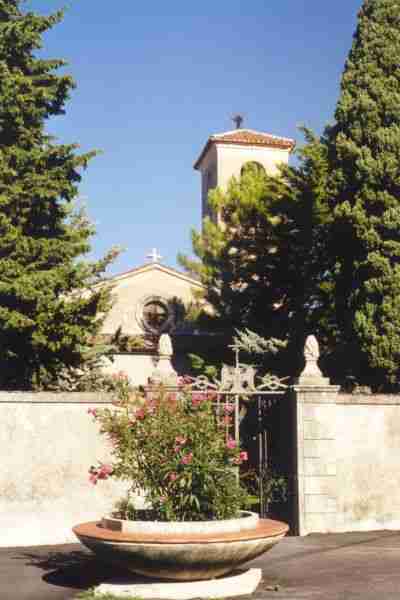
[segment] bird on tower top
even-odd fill
[[[232,115],[231,119],[234,123],[236,125],[236,129],[241,129],[244,121],[244,115],[240,113],[235,113],[237,114]]]

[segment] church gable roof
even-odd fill
[[[177,278],[185,281],[191,285],[202,289],[203,285],[201,282],[173,268],[165,266],[159,263],[150,263],[137,267],[123,273],[110,277],[109,281],[114,282],[118,282],[125,279],[137,277],[138,276],[152,271],[162,273],[171,277]]]
[[[255,146],[259,146],[279,149],[292,151],[295,146],[295,142],[293,139],[276,136],[266,133],[256,131],[249,129],[235,129],[235,130],[223,133],[211,135],[197,160],[194,165],[194,169],[198,169],[205,155],[213,144],[231,144]]]

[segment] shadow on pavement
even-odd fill
[[[16,557],[19,560],[25,560],[25,566],[36,567],[46,572],[41,579],[47,583],[60,587],[64,587],[78,589],[87,589],[105,581],[110,576],[119,576],[123,577],[127,575],[126,571],[120,570],[113,566],[110,574],[110,566],[100,561],[95,557],[83,551],[78,550],[72,551],[53,551],[45,552],[41,551],[25,552]]]

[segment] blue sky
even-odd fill
[[[93,160],[84,174],[80,190],[91,218],[96,223],[97,235],[92,239],[93,257],[100,257],[113,245],[123,246],[125,251],[110,269],[110,273],[119,273],[144,263],[146,254],[155,245],[161,252],[164,264],[175,266],[177,251],[191,253],[190,230],[200,225],[200,178],[193,164],[210,134],[233,129],[229,116],[238,111],[247,114],[244,126],[303,141],[296,127],[304,123],[319,133],[333,116],[341,74],[352,39],[361,0],[338,0],[334,3],[317,0],[185,0],[146,0],[117,0],[113,1],[70,0],[63,22],[45,36],[44,55],[67,60],[78,86],[66,107],[66,115],[52,120],[48,129],[63,142],[78,142],[83,150],[100,149],[103,153]],[[62,0],[28,0],[24,6],[43,14],[66,5]]]

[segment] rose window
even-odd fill
[[[143,316],[144,324],[148,326],[150,329],[154,329],[161,330],[168,320],[169,316],[168,308],[165,304],[160,301],[154,301],[152,300],[145,304],[143,311]]]

